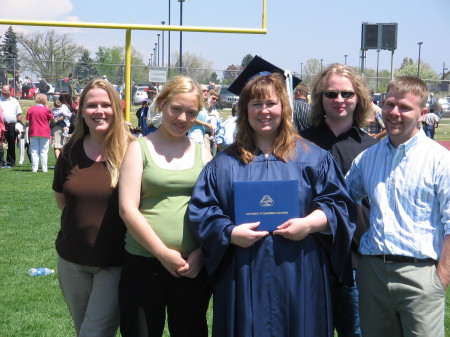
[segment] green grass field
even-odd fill
[[[59,220],[60,212],[54,201],[51,186],[54,171],[33,173],[29,162],[26,158],[23,166],[10,169],[0,169],[0,188],[2,192],[0,200],[0,224],[2,228],[2,234],[0,238],[0,270],[3,270],[0,280],[0,337],[71,337],[75,335],[67,308],[60,291],[56,275],[42,277],[29,277],[27,271],[33,267],[47,267],[56,270],[56,254],[54,246],[54,241],[59,228]],[[443,120],[437,131],[437,139],[450,139],[450,119]],[[446,331],[446,336],[450,336],[450,311],[449,306],[450,296],[447,292]],[[131,120],[136,126],[135,112],[138,107],[132,107]],[[49,165],[54,166],[55,160],[52,151],[49,155]],[[31,102],[21,102],[25,113]],[[227,110],[223,115],[230,114]]]

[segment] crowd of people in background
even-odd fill
[[[352,336],[444,336],[445,291],[450,281],[450,153],[432,139],[442,117],[440,107],[422,79],[405,76],[390,81],[382,106],[376,105],[363,77],[347,65],[333,63],[322,70],[308,87],[295,78],[285,81],[290,75],[257,56],[228,89],[240,97],[226,120],[217,107],[221,92],[213,83],[199,84],[187,76],[175,76],[162,87],[150,83],[146,98],[136,112],[137,126],[125,121],[125,104],[118,90],[104,77],[89,81],[80,94],[72,73],[67,77],[68,88],[49,107],[47,83],[42,79],[34,104],[23,117],[19,99],[27,97],[31,78],[15,73],[13,85],[3,83],[0,101],[0,167],[16,167],[16,143],[24,147],[17,165],[23,165],[24,151],[28,151],[32,172],[48,171],[48,150],[52,146],[56,160],[52,187],[57,205],[63,213],[56,243],[59,284],[71,316],[77,336],[115,336],[119,328],[122,336],[162,336],[166,319],[171,337],[208,336],[206,313],[213,295],[213,337],[284,336]],[[269,230],[259,230],[260,222],[236,223],[236,203],[244,202],[236,192],[236,184],[276,184],[294,180],[294,188],[290,195],[300,206],[299,213]]]

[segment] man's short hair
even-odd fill
[[[219,97],[219,92],[213,89],[214,90],[210,90],[209,93],[210,96],[214,96]]]
[[[420,107],[425,109],[428,99],[429,95],[429,91],[427,86],[424,81],[417,77],[413,76],[403,76],[392,79],[389,83],[386,90],[387,94],[391,88],[401,94],[407,94],[409,93],[416,96],[420,97]]]
[[[151,85],[149,85],[147,91],[148,92],[152,92],[157,93],[157,90],[155,86]]]
[[[294,90],[294,92],[297,92],[301,94],[302,96],[307,97],[309,94],[309,87],[303,84],[299,84]]]

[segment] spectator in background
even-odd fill
[[[74,83],[73,74],[71,73],[69,73],[67,80],[68,94],[71,98],[74,94]]]
[[[78,113],[79,105],[80,96],[81,95],[77,94],[73,96],[72,97],[72,102],[73,100],[72,106],[72,110],[75,114]]]
[[[293,119],[294,125],[296,129],[299,133],[303,130],[308,128],[311,126],[309,120],[310,110],[310,106],[308,103],[309,88],[306,85],[300,84],[294,89],[293,115]]]
[[[21,96],[22,84],[22,80],[20,77],[20,71],[18,70],[15,71],[14,80],[14,90],[15,98],[19,100]]]
[[[425,136],[419,127],[427,108],[428,87],[421,79],[411,76],[404,76],[390,80],[382,109],[383,117],[388,136],[362,153],[354,160],[346,179],[356,200],[369,196],[371,201],[370,226],[361,238],[360,251],[362,255],[357,274],[357,284],[360,296],[360,312],[363,337],[388,337],[423,336],[444,337],[445,296],[450,280],[450,152]]]
[[[204,139],[206,132],[212,130],[211,124],[208,124],[208,114],[206,106],[208,102],[209,96],[209,91],[203,83],[200,87],[203,97],[203,108],[199,112],[197,116],[196,120],[194,124],[188,133],[188,137],[197,143],[204,144]]]
[[[443,117],[443,109],[442,105],[438,102],[436,102],[436,103],[430,106],[429,107],[429,108],[433,113],[437,115],[439,119],[442,119]]]
[[[22,121],[22,117],[21,115],[22,111],[18,100],[11,96],[11,85],[4,85],[2,88],[2,95],[0,98],[0,105],[3,111],[3,118],[5,125],[6,130],[4,136],[6,139],[8,146],[6,161],[6,165],[2,166],[5,168],[8,168],[16,166],[15,159],[16,161],[15,149],[15,145],[17,134],[15,126],[18,121]]]
[[[0,107],[0,169],[1,167],[2,169],[5,164],[4,158],[3,141],[4,134],[6,130],[5,125],[3,118],[3,112],[1,106]]]
[[[72,118],[72,112],[70,108],[72,106],[70,96],[66,93],[61,93],[59,99],[60,103],[61,101],[60,111],[57,112],[59,117],[55,120],[55,124],[52,129],[53,141],[53,146],[55,158],[59,157],[61,150],[66,143],[68,138],[63,136],[64,130],[63,123],[57,123],[60,122],[64,122],[64,118]],[[69,127],[69,134],[70,132],[70,125]]]
[[[75,131],[59,157],[56,165],[53,186],[56,202],[61,211],[61,227],[56,240],[56,248],[58,255],[58,280],[72,318],[77,336],[90,336],[115,337],[119,324],[118,286],[124,250],[124,241],[125,227],[118,213],[118,188],[119,170],[128,144],[133,138],[126,127],[118,95],[112,85],[101,79],[95,79],[88,82],[80,98],[80,112]]]
[[[423,128],[426,135],[428,137],[434,140],[435,133],[435,129],[439,126],[439,118],[435,113],[434,109],[432,108],[435,108],[436,104],[430,108],[430,109],[423,118],[422,125],[423,123]]]
[[[22,84],[22,99],[27,99],[29,94],[29,91],[32,87],[32,83],[29,77],[27,76],[25,76],[25,77]]]
[[[144,99],[143,103],[142,101],[142,106],[137,110],[136,115],[136,116],[138,120],[138,127],[140,128],[141,132],[142,135],[145,136],[153,131],[150,126],[147,125],[147,116],[149,108],[149,99]]]
[[[371,106],[372,112],[363,126],[363,130],[373,137],[377,139],[383,138],[386,134],[385,127],[382,117],[381,109],[373,100]],[[374,94],[372,89],[371,94],[372,100]]]
[[[7,71],[5,67],[0,67],[0,86],[2,86],[8,84],[7,73]]]
[[[232,116],[222,123],[221,124],[217,132],[216,139],[216,143],[219,151],[224,149],[233,143],[237,132],[237,104],[233,104],[232,109]]]
[[[43,79],[40,79],[38,87],[39,93],[45,94],[47,96],[50,89],[50,85]]]
[[[217,105],[219,100],[219,93],[215,90],[209,90],[209,103],[207,123],[211,125],[211,129],[207,131],[207,142],[206,146],[210,148],[211,152],[213,155],[216,153],[217,147],[215,141],[215,134],[217,131],[218,126],[220,122],[220,115],[217,109]]]
[[[434,93],[430,93],[429,95],[428,104],[429,107],[435,104],[437,101],[435,96]]]
[[[360,129],[372,113],[372,107],[371,96],[364,80],[352,67],[335,63],[330,65],[315,77],[311,87],[311,119],[312,127],[301,132],[303,137],[315,143],[332,154],[344,176],[349,169],[354,158],[360,153],[378,141]],[[334,296],[334,323],[339,337],[361,336],[358,305],[358,291],[356,285],[351,286],[344,284],[333,278]],[[369,225],[369,202],[365,199],[363,205],[357,205],[357,227],[352,240],[351,259],[354,276],[355,276],[359,258],[358,250],[360,238]],[[325,241],[329,236],[318,235],[317,238]]]
[[[154,100],[158,93],[157,89],[154,85],[150,84],[147,90],[147,94],[148,98],[147,99],[148,103],[147,120],[146,120],[148,128],[148,133],[151,133],[156,131],[159,127],[161,123],[161,119],[162,115],[159,111],[156,111],[154,104]]]
[[[32,172],[38,172],[39,160],[41,161],[42,172],[48,172],[48,153],[50,138],[50,129],[49,122],[53,119],[53,115],[48,107],[46,106],[47,102],[47,96],[41,93],[36,96],[36,104],[28,109],[26,117],[27,124],[29,127],[30,148],[31,156]]]

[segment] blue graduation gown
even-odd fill
[[[204,168],[195,186],[189,207],[189,214],[193,230],[201,245],[206,267],[214,288],[213,336],[263,337],[268,336],[298,337],[307,336],[333,336],[333,330],[330,285],[331,270],[340,278],[349,260],[351,239],[354,229],[354,205],[348,188],[339,169],[331,155],[310,142],[305,141],[309,149],[297,142],[297,157],[285,163],[271,155],[267,158],[262,154],[256,157],[252,163],[245,165],[240,161],[226,153],[220,153]],[[313,234],[300,241],[291,241],[275,235],[270,235],[248,248],[241,248],[230,243],[230,235],[234,225],[233,181],[261,181],[267,180],[297,180],[301,217],[305,216],[318,208],[324,211],[328,219],[331,230],[329,235],[333,238],[331,246],[324,250]]]

